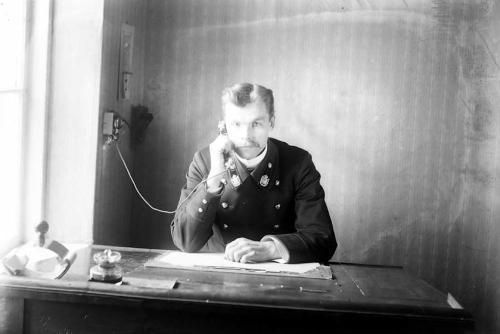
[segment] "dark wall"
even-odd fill
[[[144,53],[144,102],[155,115],[144,142],[135,152],[135,176],[155,206],[174,209],[194,151],[214,140],[220,107],[220,93],[224,87],[240,81],[258,82],[273,89],[276,97],[277,121],[273,136],[309,150],[320,172],[340,245],[334,260],[379,264],[403,265],[406,269],[454,296],[477,316],[479,332],[500,332],[499,254],[500,242],[500,177],[499,56],[500,7],[493,1],[447,3],[443,1],[398,2],[370,1],[229,1],[159,1],[147,1]],[[137,199],[133,203],[132,245],[153,248],[172,248],[169,233],[171,216],[153,212]]]
[[[129,121],[131,120],[131,105],[143,104],[143,82],[145,17],[146,3],[141,0],[106,0],[104,4],[102,38],[102,61],[99,115],[99,131],[97,155],[96,193],[95,197],[94,214],[93,239],[95,244],[118,245],[127,245],[131,243],[132,209],[132,200],[135,194],[118,154],[113,146],[104,145],[102,134],[102,121],[104,112],[113,110]],[[134,37],[132,61],[132,75],[130,83],[130,99],[118,99],[118,92],[121,27],[125,23],[134,27]],[[134,159],[134,153],[130,139],[130,130],[124,126],[119,142],[119,147],[130,169],[133,169]]]

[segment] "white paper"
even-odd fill
[[[276,261],[255,263],[241,263],[229,261],[224,259],[224,253],[186,253],[178,251],[168,251],[158,257],[153,261],[160,264],[183,267],[198,268],[239,269],[245,271],[280,272],[302,274],[320,267],[320,264],[315,262],[313,263],[287,264]]]

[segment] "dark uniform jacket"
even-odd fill
[[[289,263],[306,262],[326,262],[332,257],[337,245],[330,217],[324,199],[324,191],[320,184],[320,175],[313,164],[311,156],[307,151],[269,137],[267,153],[261,163],[250,174],[237,158],[232,160],[236,163],[231,172],[228,168],[224,177],[227,181],[222,191],[217,194],[208,193],[204,182],[210,170],[210,155],[208,147],[196,152],[187,174],[187,185],[181,190],[180,205],[172,222],[171,229],[174,244],[183,251],[192,252],[203,250],[224,252],[224,245],[240,237],[258,241],[262,238],[270,235],[278,239],[289,251]]]

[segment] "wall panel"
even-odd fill
[[[93,241],[98,244],[117,245],[126,245],[131,242],[132,224],[131,216],[132,208],[132,199],[136,195],[116,150],[113,146],[104,145],[102,134],[102,120],[104,112],[113,110],[129,121],[131,120],[131,106],[141,104],[143,100],[143,83],[145,8],[145,2],[138,0],[106,0],[104,4],[103,19],[102,64],[99,115],[99,130],[98,135],[96,189],[93,234]],[[132,75],[130,85],[130,99],[124,99],[118,98],[119,68],[121,29],[123,23],[134,27],[134,41],[132,59]],[[130,129],[124,127],[121,138],[118,143],[129,168],[133,170],[134,162],[134,152],[130,138]]]

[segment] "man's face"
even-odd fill
[[[227,103],[224,108],[224,120],[226,124],[227,134],[234,147],[237,154],[246,159],[250,159],[255,157],[263,150],[267,143],[269,133],[272,129],[274,125],[274,119],[270,119],[265,104],[259,100],[254,103],[248,104],[244,107],[240,107],[230,103]]]

